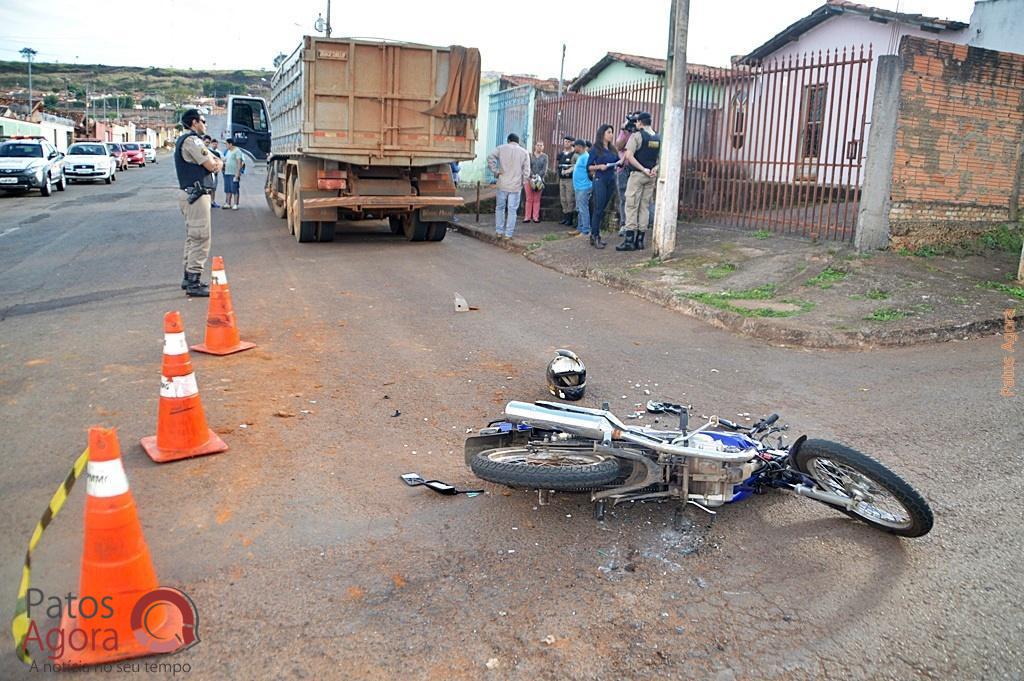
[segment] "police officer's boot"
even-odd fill
[[[646,231],[639,231],[635,242],[635,246],[636,250],[644,250],[645,248],[644,242]]]
[[[183,276],[181,284],[181,289],[183,290],[187,289],[189,282],[189,274],[187,270],[185,270]]]
[[[636,231],[632,230],[626,230],[622,242],[614,249],[621,252],[626,251],[631,251],[635,250],[635,243],[634,243]]]
[[[210,293],[208,285],[200,283],[201,273],[187,273],[188,283],[187,287],[185,289],[186,295],[193,297],[209,297]]]

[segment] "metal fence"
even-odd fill
[[[871,46],[786,57],[754,67],[740,66],[724,69],[703,88],[690,89],[688,124],[685,130],[680,213],[685,219],[818,238],[852,241],[858,212],[870,97]]]
[[[862,46],[786,57],[755,66],[737,65],[730,68],[701,67],[689,75],[688,102],[685,118],[679,216],[693,222],[847,241],[853,238],[859,204],[871,93],[872,48]],[[591,139],[602,122],[620,126],[627,111],[648,110],[660,122],[665,93],[662,81],[645,81],[585,94],[571,93],[559,98],[536,102],[534,136],[558,150],[563,134]]]
[[[562,96],[537,102],[535,107],[534,128],[534,140],[544,141],[549,150],[560,150],[562,137],[567,135],[592,141],[599,126],[606,123],[617,127],[621,126],[627,113],[642,109],[650,112],[656,122],[660,120],[665,93],[663,83],[657,79],[633,83],[583,94],[571,92]]]

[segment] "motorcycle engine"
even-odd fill
[[[710,508],[720,506],[732,500],[735,486],[753,475],[757,465],[754,461],[741,464],[727,464],[717,461],[698,458],[689,458],[688,498]],[[727,444],[706,433],[695,433],[689,439],[690,446],[700,450],[711,452],[742,451],[742,449]]]

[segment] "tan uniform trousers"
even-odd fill
[[[179,193],[179,206],[185,220],[186,230],[186,235],[183,258],[185,271],[191,273],[202,273],[208,260],[211,244],[211,196],[207,193],[192,204],[188,203],[186,194],[182,189]]]
[[[575,194],[572,177],[563,177],[559,179],[559,189],[561,208],[562,212],[568,214],[575,213],[576,209],[575,202]]]
[[[646,230],[648,222],[648,211],[654,196],[656,179],[634,170],[629,176],[625,194],[625,230]]]

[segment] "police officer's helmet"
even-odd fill
[[[547,366],[547,383],[549,392],[557,398],[567,400],[579,400],[584,396],[586,381],[586,369],[584,364],[574,352],[564,349],[557,349],[554,357]]]

